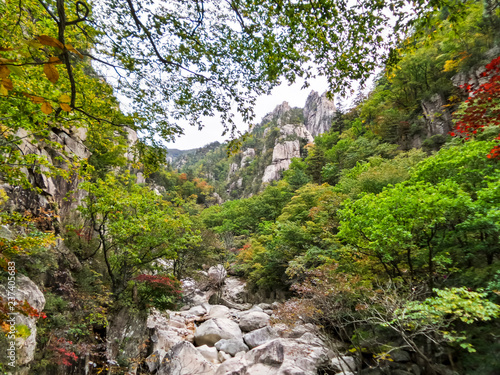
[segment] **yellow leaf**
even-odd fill
[[[48,115],[53,111],[51,104],[48,102],[44,102],[41,108],[42,112]]]
[[[78,58],[79,56],[81,60],[82,58],[83,60],[84,56],[70,44],[66,44],[66,46],[67,50],[68,50],[76,54],[77,54]]]
[[[54,84],[58,81],[59,77],[59,74],[56,68],[53,64],[45,64],[43,70],[47,78],[50,82]]]
[[[13,90],[13,84],[11,80],[12,79],[7,78],[3,78],[2,81],[2,85],[8,90]]]
[[[58,57],[54,56],[49,58],[49,62],[53,63],[54,64],[62,64],[62,62]]]
[[[44,45],[58,48],[62,50],[64,47],[62,43],[58,40],[52,37],[45,35],[41,35],[37,37],[37,39],[40,43]]]
[[[8,90],[2,85],[0,85],[0,94],[3,96],[7,96],[8,94]]]
[[[67,112],[71,112],[72,109],[71,106],[65,103],[60,103],[60,105],[61,109]]]
[[[62,103],[70,103],[71,99],[69,95],[64,94],[60,96],[59,101]]]
[[[4,65],[0,65],[0,78],[6,78],[10,73],[10,68]]]
[[[45,99],[41,97],[34,96],[28,95],[28,96],[32,101],[33,103],[37,104],[44,103],[45,101]]]

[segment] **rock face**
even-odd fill
[[[423,110],[424,116],[426,120],[426,134],[428,137],[430,136],[439,134],[444,135],[451,131],[452,127],[452,117],[450,111],[445,107],[446,103],[441,94],[436,94],[426,101],[422,101],[421,105]]]
[[[280,128],[280,135],[275,144],[273,149],[272,160],[272,164],[268,165],[265,170],[261,182],[266,183],[277,180],[281,177],[281,172],[288,169],[291,163],[292,158],[301,156],[300,151],[300,139],[307,143],[313,142],[313,138],[311,134],[304,125],[286,124]]]
[[[37,330],[35,318],[20,314],[15,315],[15,325],[20,325],[25,326],[30,330],[30,334],[27,338],[19,337],[15,339],[16,345],[15,360],[17,369],[19,374],[29,373],[29,364],[33,361],[36,347],[36,336]],[[26,301],[34,308],[41,312],[45,306],[45,299],[43,294],[37,286],[27,276],[17,273],[15,282],[16,290],[15,299],[22,301]],[[4,301],[8,301],[8,294],[7,283],[3,283],[0,287],[0,296]],[[3,333],[0,338],[0,347],[5,348],[10,347],[6,337]],[[6,358],[6,350],[0,351],[0,363],[9,363],[12,361]]]
[[[326,97],[326,92],[320,96],[316,91],[312,91],[308,97],[304,109],[304,123],[308,131],[314,136],[324,133],[329,131],[336,109],[334,102],[330,100]]]

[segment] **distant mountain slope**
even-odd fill
[[[201,177],[207,179],[216,188],[216,192],[224,199],[232,199],[250,196],[258,192],[267,184],[280,179],[284,170],[288,169],[292,158],[305,156],[304,145],[313,142],[314,136],[329,131],[336,110],[334,102],[326,98],[326,94],[320,95],[312,90],[306,101],[304,108],[292,108],[286,101],[276,107],[274,111],[264,116],[260,124],[254,128],[236,155],[227,158],[226,145],[215,142],[201,148],[194,150],[175,152],[180,150],[169,150],[170,161],[172,166],[191,177]]]

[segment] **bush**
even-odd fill
[[[132,279],[136,282],[139,301],[140,304],[146,307],[154,307],[161,310],[178,308],[182,298],[181,283],[174,276],[150,275],[142,274]]]

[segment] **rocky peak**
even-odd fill
[[[312,91],[308,97],[303,111],[304,117],[304,123],[308,131],[314,136],[324,133],[329,131],[336,109],[334,102],[328,99],[325,92],[320,96],[317,91]]]

